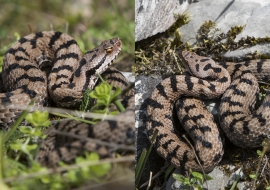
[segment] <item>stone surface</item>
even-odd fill
[[[139,41],[154,35],[158,33],[166,31],[175,21],[175,19],[174,15],[177,14],[183,14],[184,12],[187,8],[189,4],[188,1],[192,1],[190,0],[181,0],[177,1],[173,0],[161,1],[163,0],[154,0],[150,1],[142,0],[136,0],[135,3],[135,41]]]
[[[197,3],[193,3],[188,7],[187,12],[192,16],[192,20],[188,24],[181,27],[180,31],[182,35],[182,39],[184,42],[188,41],[192,44],[195,43],[196,38],[196,32],[204,22],[210,20],[216,22],[217,26],[222,32],[226,33],[231,27],[239,25],[243,26],[245,25],[243,32],[236,37],[235,41],[238,41],[240,38],[248,36],[261,37],[270,36],[270,29],[267,23],[269,22],[270,12],[270,1],[260,0],[219,0],[215,1],[209,0],[201,0]],[[226,53],[225,56],[228,57],[234,57],[238,58],[245,57],[247,53],[252,52],[256,50],[261,53],[270,55],[270,44],[266,44],[262,45],[257,45],[253,47],[249,48],[245,48],[238,50]]]
[[[131,73],[133,72],[121,72],[128,80],[128,81],[133,83],[134,81],[135,83],[135,76]]]

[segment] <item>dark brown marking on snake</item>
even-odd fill
[[[33,98],[36,97],[37,93],[33,90],[29,90],[27,85],[23,85],[22,87],[21,85],[21,88],[24,94],[25,93],[27,94],[31,97],[29,98]]]
[[[11,92],[7,92],[6,91],[5,96],[6,97],[0,98],[1,99],[1,103],[5,105],[6,104],[7,104],[11,103],[10,96],[11,98],[14,94]]]
[[[210,85],[209,89],[213,92],[216,92],[215,85],[214,86],[211,82],[210,84]]]
[[[22,69],[24,69],[22,70],[27,71],[31,69],[35,69],[38,67],[31,65],[19,65],[18,63],[14,63],[10,65],[9,65],[6,70],[6,73],[9,74],[11,74],[9,73],[15,69],[19,69],[17,68]]]
[[[242,121],[246,118],[244,117],[244,116],[237,119],[234,118],[232,121],[229,126],[229,129],[232,133],[234,131],[234,127],[237,122]]]
[[[59,49],[56,49],[54,54],[56,55],[61,49],[69,48],[71,45],[77,45],[77,42],[73,39],[71,40],[70,40],[62,44],[57,48]]]
[[[170,120],[174,119],[170,116],[172,115],[167,115],[166,113],[165,118],[166,118]]]
[[[19,40],[17,41],[20,42],[22,44],[28,41],[27,39],[23,38],[22,38]]]
[[[64,65],[56,68],[53,68],[51,71],[51,73],[57,73],[62,70],[67,70],[72,72],[73,71],[73,67],[72,67],[68,65]]]
[[[168,99],[168,97],[165,91],[164,90],[164,86],[162,85],[157,85],[156,88],[161,96],[166,97],[164,98]]]
[[[204,118],[205,117],[201,114],[198,114],[200,115],[190,117],[187,115],[184,116],[182,120],[182,125],[186,125],[184,124],[189,120],[191,120],[195,122],[200,119]]]
[[[75,87],[75,83],[70,83],[68,86],[69,89],[73,89]]]
[[[219,68],[213,67],[211,63],[206,64],[208,65],[204,65],[206,66],[202,69],[205,71],[210,70],[208,69],[212,69],[215,73],[220,73],[222,71],[221,68]]]
[[[164,138],[165,138],[169,135],[167,134],[158,134],[156,138],[156,143],[155,141],[156,145],[154,146],[159,147],[163,145],[159,143],[163,137]]]
[[[16,84],[23,79],[27,79],[31,82],[37,82],[35,81],[45,82],[45,80],[42,76],[38,77],[32,77],[26,74],[21,75],[20,77],[16,78],[15,82],[14,83]]]
[[[233,116],[241,114],[243,114],[243,112],[241,111],[227,111],[223,113],[220,118],[221,120],[224,119],[229,116]]]
[[[177,151],[181,148],[180,145],[177,145],[174,149],[172,153],[168,155],[167,160],[168,162],[172,162],[170,161],[177,155]]]
[[[244,75],[249,74],[251,74],[251,71],[247,70],[245,71],[241,71],[241,74],[236,77],[233,78],[234,80],[238,79],[242,79],[240,78],[244,77]]]
[[[78,59],[79,58],[78,54],[74,53],[66,53],[68,54],[63,54],[59,57],[56,58],[55,61],[56,62],[60,60],[65,60],[71,58]]]
[[[239,82],[240,83],[245,83],[251,86],[253,85],[253,82],[250,80],[245,78],[241,78]]]
[[[247,135],[251,132],[250,131],[248,127],[248,121],[244,121],[243,124],[243,134]]]
[[[64,78],[70,78],[66,75],[62,74],[61,75],[57,75],[56,78],[56,80]]]
[[[206,96],[205,94],[202,89],[199,91],[203,92],[199,94],[199,97],[203,99],[206,99],[207,98],[207,94]]]
[[[126,137],[129,139],[135,139],[135,131],[133,129],[129,128],[126,130]]]
[[[118,122],[109,120],[108,122],[110,129],[111,130],[115,130],[113,129],[117,128],[117,123]]]
[[[195,136],[195,139],[200,142],[201,142],[202,146],[208,148],[210,148],[211,149],[212,147],[212,143],[209,142],[204,140],[201,136]]]
[[[162,144],[162,147],[166,149],[167,149],[172,142],[175,142],[171,139],[166,142],[167,143]]]
[[[190,90],[192,90],[194,85],[190,78],[190,76],[186,75],[185,77],[185,81],[187,85],[188,90],[192,91]]]
[[[239,71],[239,69],[243,66],[240,64],[235,64],[233,72],[232,71],[231,76],[234,76],[237,71]]]
[[[196,106],[194,103],[193,105],[191,105],[184,107],[185,111],[188,112],[192,109],[197,107]],[[183,106],[183,104],[181,105],[180,103],[178,109]]]
[[[267,121],[266,120],[262,115],[261,113],[257,114],[259,113],[254,113],[253,116],[258,119],[259,122],[262,126],[266,124]]]
[[[171,89],[174,91],[172,92],[176,92],[178,90],[177,87],[177,82],[175,74],[174,76],[172,76],[170,77],[171,85]]]
[[[216,154],[213,160],[213,162],[216,162],[220,160],[222,156],[222,155],[218,153],[219,154]]]
[[[201,79],[199,79],[198,82],[198,84],[204,85],[204,81]]]
[[[15,56],[15,60],[18,61],[24,60],[25,61],[30,61],[28,59],[20,56]]]
[[[126,86],[129,84],[124,80],[118,77],[108,77],[107,80],[111,80],[116,81]]]
[[[69,84],[67,82],[63,81],[58,84],[55,84],[51,86],[51,90],[54,91],[58,88],[60,88],[63,84]],[[72,86],[72,82],[70,85]],[[68,89],[70,86],[68,85]],[[73,84],[74,84],[74,83],[73,82]]]
[[[233,94],[241,96],[246,96],[246,93],[243,91],[238,89],[234,89],[234,90]]]
[[[187,150],[186,150],[183,155],[183,158],[180,163],[180,167],[178,167],[182,170],[180,171],[183,171],[185,170],[185,166],[188,160],[188,155],[189,151]]]
[[[60,100],[58,101],[61,102],[68,102],[73,101],[76,99],[74,97],[70,96],[66,96]]]
[[[18,47],[17,49],[11,48],[6,52],[14,55],[18,52],[23,52],[27,57],[31,57],[30,56],[26,51],[27,50],[22,47]]]
[[[53,36],[52,36],[48,45],[51,49],[52,48],[56,41],[61,37],[62,33],[60,32],[55,32]]]
[[[260,73],[262,72],[262,66],[264,62],[262,59],[261,61],[257,62],[257,72]]]
[[[83,87],[83,91],[87,89],[89,85],[91,77],[90,79],[90,76],[94,76],[96,74],[97,68],[98,70],[101,66],[102,65],[103,65],[106,59],[107,55],[107,53],[97,65],[96,63],[96,66],[87,71],[86,72],[86,79],[85,83]]]
[[[79,66],[76,70],[74,74],[76,77],[80,77],[81,69],[86,63],[87,65],[87,62],[85,58],[82,58],[80,62],[79,61]]]
[[[200,65],[198,63],[194,66],[196,67],[196,71],[199,72]]]
[[[198,127],[197,125],[193,125],[189,130],[190,133],[196,130],[199,130],[203,133],[210,132],[211,130],[211,128],[207,126],[202,126]]]
[[[228,81],[228,78],[227,77],[223,77],[219,79],[218,78],[217,82],[224,83]]]
[[[203,59],[200,59],[200,62],[205,62],[210,60],[207,58]],[[208,70],[208,69],[207,68],[207,70]]]

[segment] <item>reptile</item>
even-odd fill
[[[52,101],[61,107],[76,107],[82,101],[83,93],[88,89],[93,89],[97,82],[99,74],[103,73],[105,78],[115,87],[121,87],[122,89],[128,86],[128,82],[122,74],[112,67],[109,67],[113,61],[121,52],[122,44],[120,38],[115,38],[103,41],[100,45],[82,55],[81,51],[76,41],[70,36],[64,33],[52,31],[44,31],[28,35],[15,42],[7,52],[4,59],[0,82],[0,127],[7,129],[16,120],[24,108],[32,101],[37,108],[50,105]],[[85,137],[96,137],[106,136],[108,140],[116,143],[123,142],[134,143],[134,122],[132,119],[128,121],[121,127],[116,124],[123,124],[119,115],[115,121],[104,121],[101,125],[106,125],[110,127],[109,134],[105,135],[104,129],[94,130],[95,127],[73,121],[65,120],[52,127],[46,132],[48,136],[41,145],[41,149],[37,156],[42,165],[55,166],[60,161],[58,158],[65,161],[74,159],[71,148],[75,142],[78,155],[82,153],[82,149],[90,150],[89,146],[96,147],[97,151],[99,146],[76,139],[60,137],[54,134],[53,130],[60,129],[67,132],[71,131],[76,134],[80,134]],[[126,114],[130,116],[132,108],[132,105],[133,89],[127,93],[123,103],[131,108],[120,115]],[[65,154],[66,158],[60,155],[61,151],[53,151],[63,149],[62,142],[70,152],[68,159],[68,154]],[[80,141],[81,151],[77,149]],[[121,141],[117,140],[119,136],[123,139]],[[67,139],[64,144],[61,139]],[[59,153],[58,157],[55,156],[55,152]]]
[[[213,60],[209,58],[200,56],[195,53],[186,51],[182,51],[181,57],[185,66],[193,76],[187,75],[174,75],[166,78],[157,85],[150,97],[146,101],[148,105],[147,110],[146,125],[148,138],[152,139],[154,133],[157,129],[157,138],[152,142],[158,154],[174,166],[183,170],[210,171],[219,163],[223,155],[223,145],[221,135],[212,115],[210,115],[201,99],[207,99],[218,98],[222,96],[219,111],[220,126],[230,140],[239,147],[256,147],[260,146],[264,138],[270,138],[270,129],[269,125],[270,117],[270,95],[268,90],[261,106],[257,111],[253,111],[256,100],[259,96],[258,80],[270,81],[270,60],[253,60],[236,63],[229,62],[223,63],[217,63]],[[185,130],[182,134],[173,124],[173,114],[174,104],[179,119]],[[195,144],[193,145],[185,137],[185,131]]]

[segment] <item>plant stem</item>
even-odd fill
[[[119,100],[116,100],[114,103],[120,111],[120,112],[124,112],[125,110],[125,109]]]

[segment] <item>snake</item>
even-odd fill
[[[64,33],[52,31],[44,31],[33,33],[23,37],[13,44],[10,49],[6,52],[3,64],[0,82],[0,127],[7,130],[32,100],[36,108],[41,108],[49,105],[53,102],[60,107],[76,108],[81,102],[83,97],[83,93],[88,89],[93,89],[97,83],[100,73],[114,87],[126,88],[129,84],[126,78],[117,70],[110,65],[117,57],[121,51],[122,43],[118,37],[101,42],[101,44],[83,55],[76,41],[69,35]],[[134,95],[133,88],[126,93],[123,103],[128,109],[111,121],[104,121],[96,126],[102,125],[104,129],[75,121],[69,120],[64,120],[51,127],[46,131],[47,137],[42,143],[36,158],[43,166],[56,166],[60,160],[69,162],[85,150],[103,152],[104,155],[108,154],[105,148],[98,145],[74,138],[66,138],[56,134],[55,131],[60,130],[84,137],[91,137],[100,138],[108,142],[121,143],[125,142],[130,143],[134,142],[134,117],[132,118],[134,99]],[[131,118],[124,122],[120,119],[124,117]]]
[[[219,123],[220,127],[225,133],[229,140],[239,147],[256,147],[261,146],[262,141],[266,138],[270,139],[270,93],[268,90],[260,107],[254,111],[254,107],[259,96],[259,91],[258,80],[270,81],[270,60],[265,59],[251,60],[237,63],[229,62],[225,62],[217,63],[212,59],[200,56],[193,52],[186,51],[182,51],[180,57],[190,74],[180,75],[174,75],[166,78],[157,85],[148,99],[146,99],[147,104],[146,131],[148,137],[158,154],[175,167],[183,170],[203,171],[210,172],[221,160],[224,153],[222,139],[218,125],[215,121],[213,116],[209,113],[202,99],[212,99],[221,97],[219,111]],[[175,109],[178,117],[184,129],[184,132],[176,126],[174,126],[173,114]],[[157,133],[155,140],[152,136]]]

